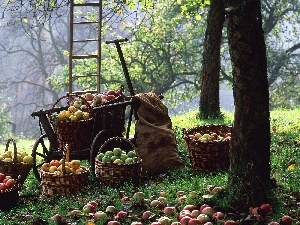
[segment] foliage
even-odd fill
[[[3,99],[2,95],[0,95],[0,103],[1,101],[0,110],[0,140],[3,141],[7,140],[11,134],[15,125],[11,122],[11,119],[9,115],[6,111],[7,102]]]

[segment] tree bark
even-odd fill
[[[222,32],[223,26],[225,19],[225,0],[211,0],[209,12],[207,18],[207,26],[205,35],[202,67],[201,78],[201,86],[200,99],[199,110],[201,119],[215,118],[219,118],[221,114],[220,111],[219,88],[220,66],[220,49],[222,37]]]
[[[270,182],[270,127],[269,96],[268,87],[266,50],[262,26],[261,9],[260,0],[227,0],[228,36],[233,73],[233,81],[235,109],[230,154],[230,164],[228,182],[228,186],[229,196],[232,203],[247,207],[259,204],[267,199],[267,192]]]

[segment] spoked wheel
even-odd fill
[[[40,176],[40,171],[42,164],[46,162],[50,162],[51,158],[51,154],[52,152],[50,142],[49,142],[47,137],[46,134],[42,134],[37,140],[33,146],[32,154],[34,166],[33,167],[33,171],[35,176],[37,180],[41,181]]]

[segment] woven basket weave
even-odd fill
[[[141,160],[135,163],[129,164],[120,164],[122,165],[111,163],[104,163],[95,158],[95,174],[98,179],[100,183],[104,184],[113,185],[126,181],[137,181],[141,174]],[[112,149],[114,147],[119,147],[123,150],[127,152],[131,150],[135,150],[137,156],[137,150],[133,143],[128,139],[121,137],[114,137],[109,139],[100,147],[99,151],[104,153],[108,150]]]
[[[183,137],[187,145],[188,153],[189,158],[192,166],[193,171],[196,172],[200,171],[209,173],[210,172],[215,172],[225,170],[227,170],[229,166],[229,157],[230,143],[230,139],[226,138],[221,141],[217,140],[213,141],[204,142],[190,138],[190,135],[194,135],[196,133],[201,133],[202,135],[206,133],[210,134],[212,133],[216,133],[219,135],[224,137],[227,132],[228,134],[231,130],[230,126],[212,124],[210,125],[199,126],[189,129],[183,129]]]
[[[94,118],[92,117],[86,120],[79,120],[75,122],[58,122],[53,119],[53,115],[51,112],[50,119],[51,123],[54,128],[55,133],[57,137],[59,148],[63,150],[67,146],[73,151],[80,151],[90,148],[92,141],[93,136],[93,132]],[[92,109],[87,101],[83,98],[79,96],[73,95],[66,95],[59,98],[53,106],[52,111],[55,107],[61,100],[66,98],[70,102],[71,102],[70,98],[81,98],[81,99],[87,107],[86,107],[91,116],[93,115]]]
[[[17,150],[16,143],[14,139],[11,138],[7,140],[5,152],[6,151],[8,151],[11,142],[13,144],[13,148],[14,156],[12,162],[5,162],[1,160],[0,161],[0,172],[5,173],[3,174],[10,175],[12,178],[17,179],[18,179],[18,183],[21,185],[23,185],[32,167],[33,167],[33,163],[25,163],[21,162],[21,163],[17,161]]]
[[[40,171],[41,181],[42,191],[42,195],[47,197],[51,197],[58,194],[65,194],[70,195],[75,194],[81,190],[87,182],[88,181],[89,173],[90,175],[89,171],[86,167],[81,166],[81,167],[84,171],[80,173],[75,173],[67,174],[64,172],[60,175],[43,171],[43,170]]]

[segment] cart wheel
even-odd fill
[[[40,171],[42,164],[46,162],[50,162],[51,158],[51,146],[46,135],[47,134],[42,134],[37,140],[33,146],[32,154],[34,166],[33,167],[33,171],[36,178],[36,179],[40,181]]]
[[[95,158],[97,155],[101,146],[103,145],[105,141],[112,137],[121,136],[116,133],[119,133],[114,130],[101,130],[95,137],[91,146],[90,156],[90,160],[91,170],[94,174],[95,172]]]

